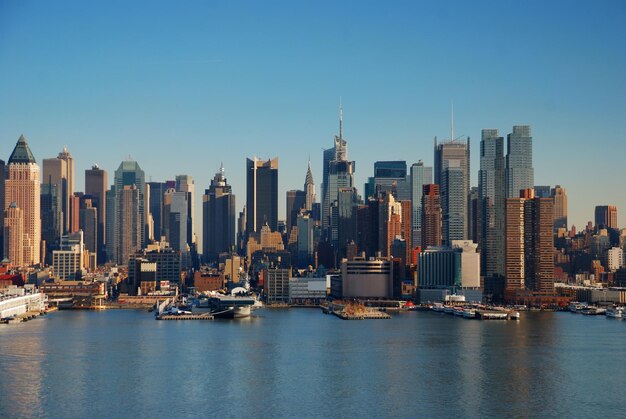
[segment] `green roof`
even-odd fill
[[[8,161],[8,164],[16,163],[19,164],[36,163],[35,159],[26,141],[25,136],[21,135]]]

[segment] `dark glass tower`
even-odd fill
[[[272,231],[277,231],[278,227],[278,158],[272,159],[265,161],[260,160],[255,157],[254,159],[247,159],[246,169],[247,187],[246,208],[247,208],[246,231],[247,235],[254,232],[260,232],[261,227],[267,223]]]
[[[203,235],[204,257],[207,261],[212,262],[217,261],[220,253],[230,252],[235,244],[235,218],[236,204],[235,195],[232,194],[232,189],[224,175],[223,166],[212,180],[209,189],[205,190],[203,197]]]

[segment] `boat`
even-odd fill
[[[605,314],[606,310],[606,309],[595,307],[597,306],[588,306],[583,308],[580,312],[584,315],[596,315]]]
[[[605,314],[607,318],[613,318],[620,319],[624,317],[624,307],[618,306],[612,306],[607,308]]]
[[[519,320],[520,318],[520,313],[517,311],[511,311],[509,314],[509,319],[514,320]]]
[[[570,312],[577,313],[581,312],[583,309],[587,307],[587,303],[576,302],[574,301],[575,302],[570,302],[568,307]]]
[[[464,318],[468,318],[471,319],[476,318],[476,310],[468,308],[464,310],[463,315]]]
[[[437,303],[439,302],[432,304],[432,311],[438,312],[442,312],[444,311],[444,307],[442,303]]]

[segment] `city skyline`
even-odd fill
[[[172,24],[189,19],[188,30],[173,34],[143,15],[144,8],[134,4],[116,25],[119,35],[102,39],[97,34],[117,18],[109,11],[85,12],[79,3],[68,2],[76,11],[62,16],[56,7],[44,4],[2,4],[3,28],[0,43],[0,91],[7,100],[0,104],[0,133],[6,145],[2,159],[6,161],[16,139],[24,133],[40,165],[44,158],[55,158],[65,145],[75,158],[75,190],[84,189],[84,171],[97,163],[111,175],[129,153],[146,172],[146,180],[165,181],[179,174],[192,175],[198,191],[208,187],[222,160],[235,194],[245,194],[245,157],[280,158],[279,203],[287,190],[300,188],[310,154],[317,195],[321,198],[322,148],[327,149],[338,132],[338,101],[343,98],[345,136],[350,142],[350,160],[356,161],[355,182],[360,194],[376,160],[406,160],[408,165],[420,160],[432,167],[432,137],[448,138],[450,102],[454,101],[456,131],[479,144],[481,129],[498,129],[505,136],[515,124],[533,127],[535,185],[561,185],[568,191],[568,223],[580,229],[593,218],[595,205],[626,207],[626,195],[612,192],[617,188],[611,177],[625,149],[624,103],[626,58],[619,47],[626,31],[619,23],[626,12],[625,5],[612,1],[590,9],[583,2],[564,6],[533,3],[471,7],[461,4],[453,10],[430,6],[377,7],[357,9],[337,4],[337,14],[321,15],[323,11],[263,8],[258,23],[251,13],[240,17],[258,37],[257,41],[215,22],[235,12],[232,6],[191,5],[173,10],[162,4],[149,8],[150,17]],[[506,31],[508,15],[533,20],[533,30]],[[476,186],[480,155],[476,146],[471,157],[470,185]],[[444,28],[474,21],[463,37],[452,35]],[[271,24],[284,18],[293,42]],[[391,12],[396,27],[387,26],[376,14]],[[344,25],[345,31],[316,37],[334,25]],[[367,29],[369,24],[381,25],[378,39]],[[61,41],[65,47],[51,56],[47,51]],[[471,55],[463,51],[468,42],[475,44]],[[341,69],[324,70],[334,60]],[[285,219],[285,208],[279,204],[279,219]],[[482,61],[484,56],[494,57],[488,66]],[[196,198],[195,214],[200,214],[200,202]],[[381,140],[390,145],[380,151]],[[502,36],[494,37],[500,27]]]

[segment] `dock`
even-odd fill
[[[378,319],[391,319],[390,315],[386,313],[378,311],[374,311],[362,313],[354,314],[350,314],[343,312],[337,311],[333,311],[332,314],[344,320],[355,320]]]
[[[202,313],[200,314],[164,314],[156,316],[156,320],[214,320],[214,315],[206,313]]]

